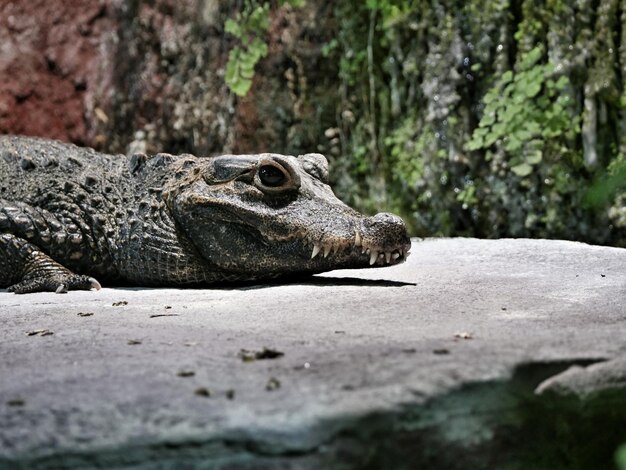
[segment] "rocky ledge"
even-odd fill
[[[200,290],[105,288],[98,292],[16,295],[0,291],[0,467],[7,468],[335,468],[612,468],[617,448],[626,441],[626,250],[561,241],[525,240],[435,239],[415,242],[408,263],[391,268],[334,272],[275,284],[226,286]]]

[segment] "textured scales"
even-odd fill
[[[18,293],[100,288],[100,282],[152,286],[199,285],[219,281],[263,279],[296,273],[314,273],[335,269],[390,265],[405,261],[410,244],[404,224],[396,215],[383,213],[370,217],[359,214],[337,199],[328,185],[328,163],[321,154],[309,154],[298,157],[270,154],[198,158],[191,155],[113,156],[55,141],[13,136],[0,136],[0,285]]]

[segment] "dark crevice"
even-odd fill
[[[507,35],[509,42],[507,50],[509,70],[513,70],[516,62],[517,52],[517,42],[515,39],[515,34],[518,30],[523,19],[522,10],[522,5],[524,0],[511,0],[510,8],[511,10],[511,14],[510,31],[513,33]]]
[[[537,395],[533,392],[541,382],[576,365],[583,367],[601,361],[597,359],[580,359],[568,361],[526,364],[518,367],[509,381],[468,384],[446,395],[434,399],[422,405],[408,405],[389,422],[389,416],[381,417],[369,423],[365,420],[342,433],[337,441],[370,443],[361,447],[369,453],[353,452],[352,458],[362,459],[354,468],[434,469],[513,468],[551,469],[555,468],[600,469],[612,468],[614,451],[622,443],[626,441],[626,395],[624,391],[601,393],[591,400],[583,401],[571,396],[559,396],[552,394]]]

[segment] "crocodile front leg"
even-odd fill
[[[12,234],[0,234],[0,286],[9,286],[8,290],[19,294],[36,292],[51,291],[59,293],[69,290],[88,290],[92,288],[100,289],[100,285],[96,279],[83,275],[77,275],[52,259],[33,244]]]
[[[67,216],[58,216],[42,208],[23,202],[0,199],[0,287],[9,287],[11,291],[18,293],[45,291],[63,292],[72,289],[81,289],[100,288],[99,282],[88,276],[75,274],[74,270],[84,273],[94,260],[99,261],[87,239],[88,233],[79,227],[81,220],[68,217],[77,212],[69,205],[65,211]]]

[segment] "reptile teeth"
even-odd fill
[[[350,244],[349,242],[336,241],[332,242],[330,240],[325,242],[321,241],[316,242],[310,241],[313,246],[311,256],[313,260],[319,253],[326,259],[331,253],[335,255],[346,249],[355,248],[368,257],[370,267],[378,263],[381,266],[395,264],[394,261],[401,261],[408,254],[408,250],[405,251],[403,247],[394,248],[366,246],[366,242],[362,238],[358,232],[355,232],[355,238],[354,243]]]
[[[358,231],[356,231],[355,234],[355,240],[354,244],[356,247],[360,247],[362,244],[362,239]]]

